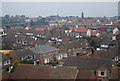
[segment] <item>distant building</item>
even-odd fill
[[[84,13],[82,12],[81,18],[84,19]]]
[[[0,27],[0,37],[4,35],[4,31],[2,27]]]

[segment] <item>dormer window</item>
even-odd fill
[[[98,75],[103,77],[106,76],[106,71],[100,71],[99,70]]]

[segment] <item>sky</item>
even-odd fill
[[[30,17],[45,16],[55,15],[58,14],[62,16],[81,16],[81,13],[84,12],[84,15],[87,17],[106,16],[110,17],[113,16],[117,16],[118,14],[118,2],[2,2],[2,15],[4,16],[5,14],[16,15],[25,15]]]

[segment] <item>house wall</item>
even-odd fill
[[[61,44],[58,48],[60,49],[60,53],[61,52],[68,54],[68,50],[64,47],[65,46]]]
[[[96,70],[96,77],[99,79],[105,78],[109,78],[110,76],[110,72],[104,67],[100,67],[100,68]],[[99,72],[101,71],[106,72],[106,76],[99,76]]]
[[[74,52],[78,52],[82,53],[81,49],[80,48],[74,49],[68,49],[63,46],[65,45],[60,45],[59,48],[61,51],[62,52],[68,54],[68,56],[72,56],[73,51]]]
[[[41,60],[43,56],[54,57],[54,54],[59,53],[59,51],[51,51],[53,52],[49,52],[41,54],[38,53],[36,54],[35,55],[36,58],[39,59],[40,62],[38,63],[44,63],[44,60],[41,61]],[[50,60],[52,60],[51,58]]]

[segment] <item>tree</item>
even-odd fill
[[[33,64],[35,63],[31,60],[23,60],[19,63],[26,64]]]
[[[11,72],[14,72],[15,68],[17,67],[20,62],[20,61],[17,60],[12,64],[13,68]]]

